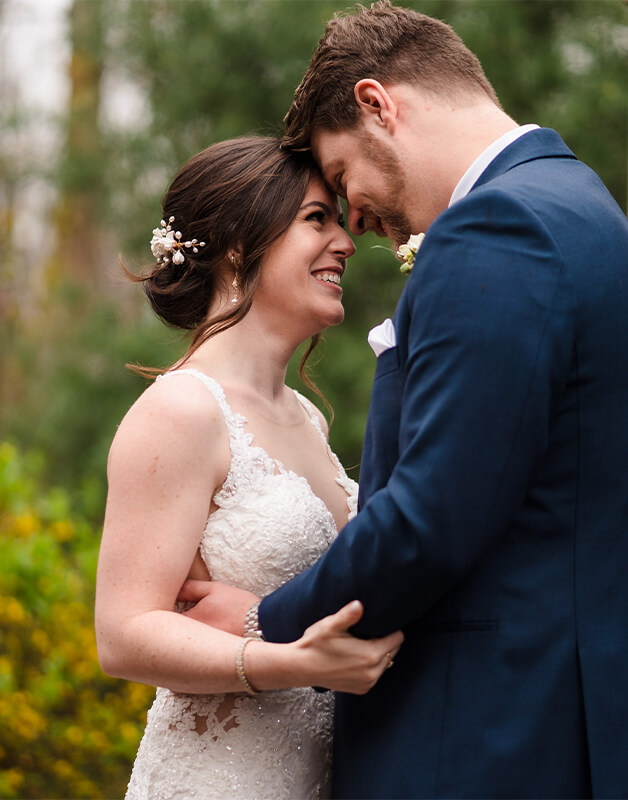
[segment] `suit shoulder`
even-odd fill
[[[561,259],[554,236],[540,210],[517,193],[492,183],[473,191],[441,214],[430,227],[421,248],[418,263],[427,267],[434,260],[456,271],[471,263],[476,265],[535,259]]]

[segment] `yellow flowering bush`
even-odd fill
[[[0,797],[26,799],[122,798],[144,724],[146,710],[155,692],[151,687],[114,680],[104,675],[98,664],[93,625],[94,583],[100,532],[72,510],[68,494],[61,489],[43,490],[37,485],[38,459],[20,454],[10,443],[0,444]]]

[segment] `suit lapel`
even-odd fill
[[[499,153],[484,171],[473,186],[471,191],[485,184],[496,177],[526,162],[543,158],[565,158],[576,159],[575,154],[566,146],[561,137],[554,131],[545,127],[532,131],[522,136]]]

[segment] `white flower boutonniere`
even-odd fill
[[[397,258],[401,260],[400,272],[405,275],[409,275],[413,268],[416,255],[425,237],[423,232],[418,234],[412,234],[407,242],[399,247],[396,253]]]

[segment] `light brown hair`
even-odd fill
[[[316,128],[333,131],[356,128],[359,118],[353,92],[355,84],[361,79],[371,78],[383,83],[405,83],[419,85],[427,91],[445,97],[458,97],[461,93],[487,96],[499,106],[499,101],[477,58],[466,46],[450,26],[443,22],[412,10],[392,5],[388,0],[379,0],[368,7],[358,5],[354,14],[337,14],[328,23],[307,70],[295,93],[293,102],[284,120],[286,127],[283,144],[288,149],[300,150],[308,148],[312,130]]]

